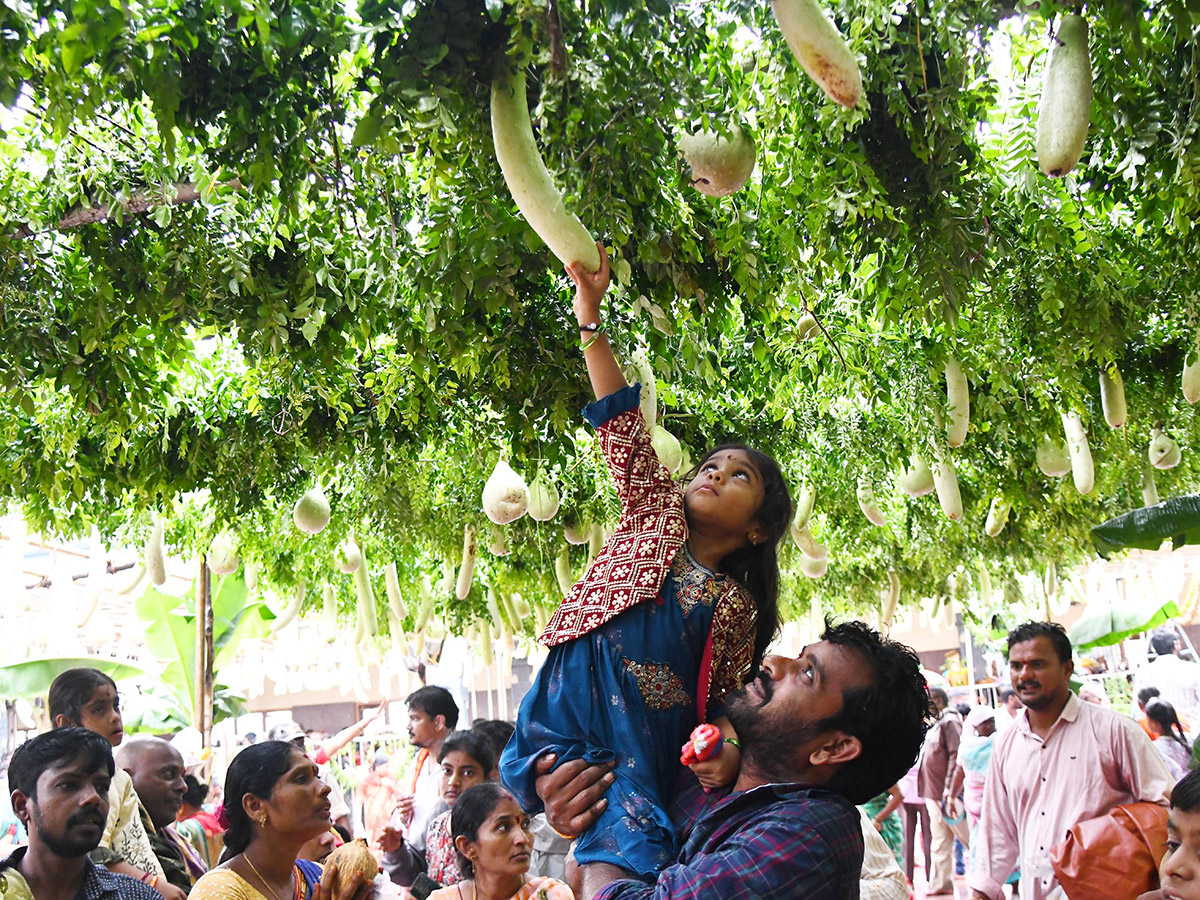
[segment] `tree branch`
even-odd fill
[[[114,204],[107,204],[91,207],[74,207],[53,228],[39,232],[27,225],[22,225],[11,235],[15,239],[24,239],[49,230],[65,231],[96,223],[108,219],[118,208],[126,215],[139,215],[159,206],[191,203],[200,199],[201,193],[195,184],[189,183],[174,184],[174,195],[157,192],[137,192],[126,199]],[[243,189],[242,181],[235,179],[222,183],[221,187],[237,190]]]

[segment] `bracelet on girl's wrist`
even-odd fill
[[[581,323],[577,326],[579,330],[591,333],[599,332],[603,330],[603,324],[597,321],[594,321],[586,324]]]
[[[724,738],[724,742],[732,746],[740,751],[740,744],[737,738],[731,737]]]
[[[588,338],[582,342],[581,347],[582,351],[585,352],[593,346],[605,332],[602,330],[592,332]]]

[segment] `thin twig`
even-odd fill
[[[833,347],[843,367],[844,373],[849,370],[841,350],[821,321],[815,310],[811,309],[805,300],[805,310],[808,314],[812,315],[819,328],[824,335]]]

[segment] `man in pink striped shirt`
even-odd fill
[[[1068,686],[1073,669],[1071,644],[1062,626],[1052,623],[1028,622],[1008,635],[1010,678],[1024,706],[1014,725],[999,737],[991,759],[969,879],[973,900],[1001,900],[1004,882],[1018,865],[1021,870],[1019,896],[1022,900],[1050,900],[1061,895],[1050,861],[1051,848],[1062,843],[1068,830],[1078,822],[1102,815],[1118,805],[1145,800],[1166,805],[1172,784],[1168,771],[1142,729],[1131,719],[1094,704],[1082,703]]]

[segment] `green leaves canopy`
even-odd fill
[[[791,548],[783,550],[785,603],[796,609],[817,589],[836,610],[872,607],[889,568],[900,572],[907,599],[941,593],[947,573],[983,562],[1005,577],[1088,553],[1087,527],[1137,505],[1148,430],[1161,420],[1184,447],[1184,464],[1157,477],[1164,497],[1196,488],[1195,420],[1178,387],[1194,332],[1200,176],[1200,69],[1195,28],[1182,1],[1088,5],[1096,94],[1086,157],[1069,179],[1053,183],[1038,174],[1032,152],[1039,78],[1055,7],[1007,9],[981,0],[835,2],[829,11],[861,61],[867,97],[852,111],[828,102],[792,59],[765,3],[374,0],[334,7],[297,0],[158,0],[120,4],[81,0],[70,5],[12,2],[0,14],[0,99],[17,102],[0,143],[0,490],[43,528],[76,533],[95,521],[108,536],[140,541],[151,508],[167,512],[172,546],[197,549],[229,525],[275,587],[333,580],[332,547],[353,530],[378,565],[395,558],[405,592],[458,554],[464,520],[478,521],[481,485],[502,451],[527,475],[544,467],[564,493],[563,517],[610,522],[615,502],[576,411],[587,399],[565,277],[516,212],[492,156],[486,97],[497,53],[527,68],[537,140],[571,207],[610,248],[618,281],[609,295],[609,330],[619,347],[649,346],[669,426],[692,452],[733,436],[761,446],[820,491],[814,529],[831,550],[830,573],[819,583],[796,577]],[[959,358],[972,386],[972,432],[953,457],[965,504],[964,522],[947,521],[932,498],[908,500],[891,486],[901,464],[942,437],[944,360]],[[750,187],[720,202],[691,191],[674,147],[679,130],[741,121],[757,141],[758,166]],[[552,603],[559,530],[524,520],[509,528],[510,557],[482,558],[476,582]],[[1087,422],[1099,474],[1089,497],[1037,472],[1033,451],[1070,407]],[[291,528],[289,506],[315,480],[327,484],[335,522],[316,538]],[[1125,378],[1131,419],[1119,432],[1102,424],[1097,383],[1100,367],[1118,364]],[[888,523],[869,526],[854,501],[858,476],[870,477]],[[1008,528],[994,541],[981,533],[988,502],[999,493],[1014,505]],[[480,587],[446,614],[460,624],[485,610]],[[806,309],[816,310],[826,334],[800,343],[794,329]]]

